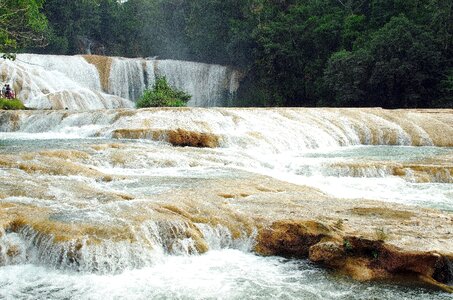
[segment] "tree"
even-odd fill
[[[99,54],[139,57],[156,56],[167,58],[233,65],[240,68],[245,78],[241,84],[236,105],[291,106],[334,105],[360,106],[413,107],[448,104],[451,100],[453,59],[453,2],[449,0],[129,0],[45,0],[43,11],[51,24],[46,36],[51,45],[43,50],[33,48],[33,52],[65,54],[85,53],[89,51]],[[0,0],[0,39],[3,47],[16,47],[16,39],[5,33],[3,22],[12,16],[17,18],[20,14],[5,15],[6,7],[25,9],[37,12],[44,0]],[[17,25],[17,29],[30,30],[30,26]]]
[[[415,24],[404,16],[394,17],[379,30],[371,34],[369,42],[362,47],[351,52],[342,51],[332,55],[325,71],[324,80],[331,93],[333,102],[337,105],[362,105],[380,106],[388,108],[405,107],[426,107],[432,105],[432,101],[439,97],[438,86],[442,78],[441,53],[435,39],[422,27]]]
[[[341,40],[341,30],[345,12],[335,2],[326,0],[300,1],[291,4],[267,0],[257,14],[260,21],[253,33],[257,43],[255,67],[259,77],[264,81],[274,99],[281,99],[282,104],[288,106],[301,106],[314,105],[321,96],[320,89],[324,68],[331,54],[339,48]]]
[[[343,50],[335,53],[330,58],[325,72],[324,79],[325,84],[330,93],[331,98],[335,101],[330,102],[323,99],[318,104],[329,106],[360,106],[373,105],[369,100],[368,96],[369,89],[368,85],[372,64],[372,57],[368,51],[362,49],[358,51],[352,52]]]
[[[46,0],[43,9],[50,23],[50,50],[59,54],[74,54],[85,53],[86,47],[95,37],[100,36],[99,0]]]
[[[2,0],[0,3],[0,51],[6,54],[3,56],[8,56],[8,53],[16,51],[29,45],[38,46],[46,46],[46,41],[44,37],[44,33],[47,27],[47,21],[45,16],[40,12],[43,2],[42,0]]]
[[[415,24],[404,16],[394,17],[383,27],[373,34],[369,47],[372,56],[374,60],[374,64],[369,82],[371,91],[376,102],[380,101],[384,107],[412,107],[429,106],[432,99],[437,96],[436,88],[441,78],[441,54],[438,46],[431,34]]]
[[[190,100],[191,96],[183,91],[179,91],[171,87],[168,83],[165,77],[158,77],[154,85],[152,90],[145,90],[144,94],[137,102],[137,108],[154,107],[179,107],[186,106],[186,103]]]

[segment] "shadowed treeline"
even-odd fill
[[[389,108],[402,107],[451,107],[453,103],[453,67],[452,63],[453,3],[447,0],[246,0],[131,0],[121,3],[114,0],[45,0],[42,11],[49,21],[48,37],[49,45],[45,48],[27,50],[58,54],[72,54],[87,53],[136,57],[154,57],[180,59],[240,66],[246,75],[235,105],[246,106],[380,106]]]

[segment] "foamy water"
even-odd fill
[[[257,229],[246,227],[247,216],[231,215],[206,201],[191,203],[189,197],[205,186],[234,179],[250,180],[259,175],[266,175],[286,182],[314,187],[336,198],[377,200],[453,211],[453,192],[450,169],[453,148],[432,146],[447,143],[441,134],[451,129],[446,121],[442,131],[426,126],[431,120],[430,116],[410,114],[413,124],[408,124],[407,115],[390,118],[381,110],[364,112],[351,111],[259,110],[216,110],[97,111],[80,113],[46,112],[3,113],[0,123],[0,182],[0,203],[5,211],[11,205],[18,205],[27,211],[29,225],[0,231],[0,298],[15,299],[275,299],[451,299],[450,295],[418,288],[374,283],[357,283],[322,270],[305,261],[270,257],[259,257],[250,252],[253,247]],[[167,140],[111,139],[112,133],[118,129],[139,129],[144,127],[150,130],[184,129],[221,136],[219,148],[174,147]],[[228,219],[236,228],[204,222],[202,211],[213,213],[213,220]],[[55,237],[45,232],[59,232]]]
[[[166,256],[150,267],[128,271],[115,275],[101,275],[60,271],[34,265],[9,266],[0,268],[0,297],[7,299],[246,299],[361,299],[405,299],[409,300],[424,299],[452,299],[449,295],[416,288],[397,287],[386,284],[377,284],[357,283],[341,277],[336,277],[304,261],[298,261],[272,257],[265,258],[234,250],[215,250],[199,256]]]
[[[0,66],[0,73],[4,81],[11,84],[19,99],[28,107],[38,109],[65,109],[78,111],[110,108],[128,108],[133,107],[136,100],[143,95],[144,90],[152,88],[157,76],[165,76],[171,85],[190,94],[192,98],[187,105],[199,107],[227,106],[239,87],[240,72],[231,68],[224,66],[172,60],[146,60],[142,58],[132,59],[117,57],[94,57],[49,55],[19,54],[16,61],[3,60]]]

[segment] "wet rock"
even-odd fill
[[[6,255],[11,258],[14,258],[20,255],[21,253],[21,252],[20,248],[16,245],[10,245],[6,252]]]
[[[220,139],[217,135],[209,133],[197,132],[185,130],[180,128],[175,130],[163,130],[141,129],[118,129],[113,131],[112,136],[113,138],[122,139],[144,139],[161,140],[166,141],[175,146],[186,147],[184,146],[204,148],[214,148],[219,147]]]
[[[98,70],[101,82],[101,85],[104,92],[108,92],[109,82],[110,73],[111,71],[112,59],[113,58],[104,56],[96,55],[84,55],[85,60],[89,63],[95,65]]]
[[[263,255],[276,255],[303,258],[307,257],[312,261],[329,267],[360,281],[378,280],[386,279],[390,280],[396,277],[406,277],[411,280],[418,280],[436,287],[448,292],[452,292],[451,284],[453,276],[451,258],[434,252],[405,251],[378,239],[373,240],[355,236],[343,236],[332,228],[315,221],[296,221],[291,220],[274,222],[269,228],[262,230],[259,234],[255,251]],[[395,216],[400,217],[401,213]]]
[[[172,145],[177,146],[186,146],[208,148],[214,148],[219,146],[219,137],[213,134],[188,131],[181,129],[173,130],[168,132],[168,140]]]
[[[314,262],[318,262],[320,263],[327,262],[332,263],[337,261],[345,257],[345,251],[343,246],[335,242],[330,241],[328,242],[320,242],[314,245],[309,248],[309,259]]]
[[[318,243],[322,240],[329,239],[333,239],[335,235],[326,225],[315,221],[276,221],[269,229],[265,229],[260,232],[257,239],[257,244],[255,248],[255,252],[265,255],[277,255],[302,258],[308,257],[310,247]]]

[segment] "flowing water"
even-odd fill
[[[165,76],[171,85],[190,94],[192,98],[187,105],[201,107],[227,106],[239,87],[240,72],[231,68],[224,66],[174,60],[136,59],[130,59],[118,57],[84,56],[62,56],[52,55],[18,54],[16,61],[2,60],[0,66],[0,82],[10,83],[19,98],[27,107],[39,109],[53,109],[86,110],[109,108],[124,108],[133,107],[134,103],[143,93],[146,88],[151,89],[157,76]]]
[[[264,184],[266,175],[272,177],[275,190],[289,183],[317,188],[306,192],[315,196],[322,193],[338,198],[378,200],[453,211],[452,165],[453,151],[448,135],[453,130],[449,112],[433,116],[413,111],[394,114],[380,110],[278,109],[272,110],[202,109],[156,110],[137,111],[45,112],[0,113],[0,212],[4,228],[0,233],[0,298],[15,299],[246,299],[451,299],[451,295],[417,287],[384,283],[358,283],[315,266],[308,261],[258,256],[252,253],[256,229],[245,211],[241,212],[237,203],[231,207],[228,199],[236,199],[235,193],[247,191],[243,186]],[[164,134],[153,136],[152,131],[164,132],[176,128],[208,133],[219,137],[219,148],[173,147]],[[221,203],[207,197],[210,191],[223,195]],[[130,134],[131,139],[114,139],[118,131]],[[444,125],[442,130],[428,126],[433,122]],[[268,211],[270,219],[279,203]],[[243,199],[252,199],[245,193]]]

